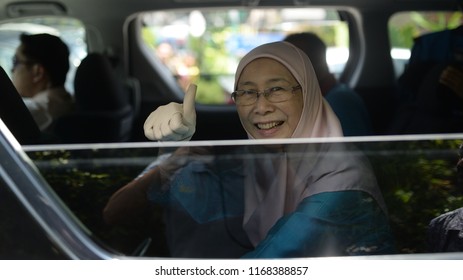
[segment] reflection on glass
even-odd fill
[[[458,139],[445,140],[375,141],[348,143],[316,143],[273,145],[251,145],[246,140],[224,144],[208,142],[206,146],[186,146],[167,150],[154,145],[135,147],[115,147],[80,149],[57,148],[44,151],[29,149],[27,153],[50,184],[68,206],[99,240],[121,253],[130,255],[143,253],[147,256],[226,257],[264,257],[278,253],[283,257],[295,254],[317,256],[367,254],[382,254],[388,251],[372,251],[368,244],[382,240],[376,250],[390,246],[387,225],[392,233],[396,253],[418,253],[429,252],[426,237],[427,226],[432,219],[448,211],[460,208],[463,204],[462,188],[458,184],[455,166],[458,160],[458,147],[462,140]],[[119,215],[109,225],[104,222],[103,211],[111,197],[125,186],[132,184],[151,171],[161,169],[161,165],[173,168],[158,172],[158,185],[148,180],[144,193],[146,203],[137,214],[125,212],[126,217]],[[381,239],[368,238],[372,232],[383,233]],[[313,229],[325,229],[325,234],[317,236]],[[352,186],[352,190],[348,190],[342,186]]]

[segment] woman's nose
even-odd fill
[[[266,99],[266,98],[263,93],[259,94],[256,101],[254,105],[254,111],[257,113],[264,114],[268,112],[270,112],[274,110],[274,105]]]

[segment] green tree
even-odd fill
[[[411,12],[407,13],[401,13],[392,17],[389,24],[389,31],[391,43],[391,46],[410,49],[413,45],[413,39],[425,33],[426,33],[455,28],[461,24],[463,18],[463,14],[460,12]]]

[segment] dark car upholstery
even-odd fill
[[[133,124],[134,113],[129,98],[129,93],[123,83],[118,78],[107,57],[101,54],[95,53],[90,53],[82,61],[76,72],[74,83],[75,89],[76,113],[64,117],[57,121],[55,130],[61,142],[66,143],[121,142],[129,140]]]
[[[33,118],[13,84],[8,76],[2,67],[0,67],[0,117],[21,145],[22,144],[36,144],[40,142],[41,134],[39,129]]]

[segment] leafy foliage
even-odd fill
[[[443,213],[463,206],[463,190],[456,182],[456,171],[455,167],[458,159],[457,153],[459,141],[452,140],[448,141],[410,142],[379,143],[374,150],[369,150],[368,153],[388,208],[391,226],[396,238],[398,253],[418,253],[427,251],[426,231],[430,220]]]
[[[150,152],[138,150],[59,151],[32,152],[28,154],[33,160],[46,180],[68,207],[76,216],[92,233],[95,239],[111,250],[115,250],[121,253],[130,255],[145,239],[150,238],[154,240],[154,244],[148,254],[162,256],[167,254],[163,232],[163,226],[161,220],[161,213],[158,209],[143,216],[129,227],[111,227],[105,224],[102,217],[102,212],[110,196],[120,188],[138,176],[148,163],[157,157],[157,149]],[[135,159],[143,159],[139,163]]]
[[[407,12],[394,15],[390,22],[389,27],[389,31],[391,43],[391,46],[410,49],[413,45],[413,39],[425,33],[440,31],[446,29],[452,29],[457,27],[462,23],[463,15],[461,12]]]
[[[380,142],[357,143],[357,147],[365,153],[369,159],[383,193],[389,213],[391,228],[396,238],[397,252],[402,253],[414,253],[427,252],[426,235],[427,226],[431,219],[443,213],[463,206],[463,188],[458,184],[455,166],[458,159],[457,151],[461,140],[434,141]],[[136,247],[149,236],[155,243],[146,254],[154,256],[168,256],[165,241],[161,210],[157,209],[134,222],[134,226],[111,228],[104,224],[101,213],[110,195],[137,176],[157,155],[156,149],[120,149],[116,150],[29,152],[30,156],[48,182],[62,199],[75,214],[104,245],[126,254],[132,254]]]

